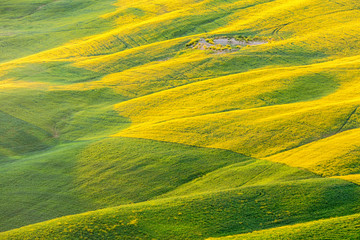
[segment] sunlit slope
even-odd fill
[[[356,46],[359,33],[357,26],[359,2],[346,0],[336,2],[330,1],[314,1],[302,0],[289,2],[284,0],[270,1],[257,1],[253,0],[228,2],[228,1],[194,1],[170,3],[159,1],[150,1],[126,3],[120,2],[118,11],[102,16],[110,20],[117,19],[118,27],[110,31],[88,38],[71,42],[65,45],[19,61],[40,61],[45,59],[74,58],[81,56],[91,57],[95,55],[112,54],[119,60],[115,52],[137,47],[141,49],[148,44],[165,41],[163,47],[165,52],[168,48],[166,40],[198,34],[226,34],[239,33],[245,35],[273,36],[279,39],[274,44],[257,48],[257,51],[281,54],[287,52],[304,55],[309,54],[339,54],[354,55],[358,53]],[[146,61],[145,56],[137,60]],[[88,66],[93,68],[98,66]]]
[[[125,108],[134,101],[117,105],[123,115],[127,110],[134,115],[129,117],[135,122],[131,127],[119,133],[118,136],[130,136],[157,139],[158,140],[179,142],[196,145],[230,149],[246,154],[262,157],[293,148],[340,132],[351,128],[358,127],[357,114],[356,109],[359,103],[358,98],[342,99],[341,90],[338,96],[334,95],[319,100],[254,108],[242,109],[241,96],[231,95],[233,105],[222,106],[226,101],[228,96],[221,97],[220,89],[215,89],[214,91],[210,91],[208,101],[201,101],[198,105],[196,101],[182,108],[180,103],[180,111],[176,112],[177,106],[171,103],[166,107],[162,106],[158,97],[153,110],[150,107],[153,102],[146,100],[150,98],[139,98],[134,102],[144,100],[150,108],[143,111],[142,105],[138,104],[139,108],[132,111],[131,107]],[[219,105],[223,108],[216,111],[216,107],[198,117],[196,113],[206,110],[206,105]],[[265,104],[258,98],[255,86],[253,93],[254,104]],[[212,102],[211,96],[215,96],[220,93],[219,101]],[[155,121],[149,116],[147,123],[147,113],[153,114]],[[236,107],[236,100],[240,102],[238,111]],[[197,98],[196,94],[185,98]],[[347,119],[354,114],[351,123]],[[279,94],[281,101],[286,93],[286,89],[284,95]],[[197,108],[205,105],[204,109]],[[249,90],[244,93],[249,95]],[[160,102],[160,108],[156,106]],[[157,109],[159,114],[155,116]],[[269,88],[275,87],[272,84]],[[145,122],[141,122],[144,118]]]
[[[330,21],[337,19],[351,31],[356,31],[357,13],[357,3],[352,1],[346,4],[318,1],[297,1],[290,3],[283,1],[236,1],[231,3],[223,1],[215,2],[209,1],[193,2],[186,4],[176,2],[169,4],[162,1],[158,3],[120,3],[118,11],[102,16],[112,20],[117,19],[119,27],[103,34],[69,43],[64,46],[22,59],[16,60],[12,64],[24,64],[28,68],[35,64],[37,69],[41,69],[44,61],[52,61],[62,59],[68,61],[74,61],[78,67],[91,69],[105,74],[124,70],[159,60],[165,60],[178,54],[179,50],[184,49],[184,44],[192,34],[200,34],[213,35],[208,31],[215,30],[214,34],[222,33],[228,35],[235,34],[273,36],[272,31],[287,23],[291,17],[301,16],[308,21],[319,15],[319,8],[328,21],[317,21],[316,31],[329,31],[329,25],[334,26]],[[238,72],[264,66],[305,63],[316,58],[320,59],[334,54],[339,55],[346,47],[331,37],[318,36],[309,27],[315,24],[306,24],[307,28],[299,27],[293,27],[291,32],[283,29],[276,34],[284,33],[284,40],[276,36],[274,42],[260,46],[254,46],[249,49],[243,49],[234,56],[224,56],[220,60],[224,62],[242,61],[247,58],[243,65],[248,67],[234,70],[231,72]],[[140,89],[136,96],[142,95],[199,80],[199,76],[178,75],[178,71],[174,71],[166,75],[155,76],[156,79],[163,78],[162,82],[152,90],[140,91],[144,87],[153,87],[142,76],[137,82],[131,79],[127,80],[128,73],[111,74],[96,84],[90,84],[91,88],[95,87],[110,86],[133,97],[135,89]],[[289,40],[293,40],[306,33],[306,44],[313,38],[320,42],[313,46],[300,46]],[[17,68],[14,74],[6,75],[5,79],[24,79],[29,75],[21,68]],[[327,46],[328,41],[331,46],[342,47],[329,53],[317,48]],[[212,71],[216,75],[225,75],[232,73],[221,68],[217,68]],[[351,49],[346,55],[356,55],[356,43],[347,43]],[[180,60],[167,63],[171,68],[181,66],[184,60]],[[350,34],[355,42],[359,33],[348,32],[342,27],[343,34]],[[342,15],[330,18],[325,13],[335,12]],[[40,78],[35,75],[32,80],[48,81],[52,78]],[[170,84],[165,80],[174,79],[172,75],[176,75],[179,80]],[[159,69],[152,67],[151,71],[161,72],[164,67],[160,64]],[[162,33],[163,29],[170,32],[171,36],[164,37]],[[204,71],[210,71],[215,64],[214,60]],[[79,81],[93,81],[91,77],[83,78]],[[305,25],[301,19],[292,22]],[[194,29],[188,32],[182,32],[178,29]],[[204,11],[209,14],[203,14],[200,18],[197,13]],[[0,68],[8,68],[9,62]],[[54,72],[52,77],[62,74]],[[84,84],[73,87],[83,88]],[[198,18],[205,23],[196,22]],[[235,25],[237,31],[231,30]],[[147,71],[146,76],[153,73]],[[348,19],[349,14],[354,17]],[[347,35],[341,37],[349,39]],[[221,17],[222,13],[227,16]],[[286,28],[291,27],[287,24]]]
[[[358,57],[350,57],[322,63],[305,66],[273,69],[259,70],[212,79],[135,99],[116,105],[116,109],[123,115],[130,117],[133,123],[131,127],[117,134],[118,136],[137,137],[184,143],[193,145],[223,148],[258,157],[264,157],[298,147],[308,143],[322,139],[359,126],[357,109],[360,103],[358,96],[359,89],[358,80],[358,70],[359,64]],[[324,174],[327,170],[327,166],[318,166]],[[316,165],[315,160],[309,158],[310,164]],[[304,165],[291,165],[299,167],[308,167]],[[351,173],[358,173],[354,167]],[[346,173],[346,169],[337,169]],[[353,160],[357,162],[356,153]],[[319,147],[318,155],[322,154]]]
[[[359,140],[359,129],[353,129],[324,139],[313,143],[308,144],[292,150],[269,157],[268,160],[286,163],[287,165],[305,168],[322,175],[328,176],[339,175],[346,175],[360,172],[359,159],[359,149],[360,145]],[[354,120],[350,117],[349,121]]]
[[[8,232],[0,233],[1,239],[18,239],[45,238],[78,239],[82,238],[99,239],[203,239],[210,237],[229,235],[290,224],[309,221],[314,219],[348,215],[359,211],[359,188],[355,185],[340,180],[330,179],[309,179],[305,180],[285,182],[250,187],[242,187],[229,190],[184,197],[162,199],[91,212],[62,218],[13,230]]]
[[[279,51],[290,51],[293,53],[301,48],[331,54],[337,53],[349,55],[359,54],[359,49],[357,48],[359,32],[358,27],[359,21],[359,2],[350,0],[332,1],[316,1],[302,0],[290,1],[283,0],[281,1],[274,1],[263,4],[258,4],[252,8],[246,10],[245,16],[240,11],[233,15],[233,21],[228,26],[221,28],[215,32],[224,32],[237,31],[241,29],[250,31],[254,29],[261,33],[269,32],[285,40],[277,43],[275,48]]]
[[[274,68],[249,71],[244,73],[230,74],[224,77],[214,78],[165,91],[121,103],[116,106],[120,114],[130,116],[137,123],[141,122],[160,121],[226,111],[255,108],[272,105],[276,105],[311,100],[325,96],[336,91],[342,83],[345,84],[350,81],[357,81],[358,79],[355,74],[344,80],[349,75],[347,70],[340,70],[340,68],[345,68],[351,71],[357,72],[360,62],[357,57],[317,64],[303,66]],[[354,95],[342,97],[341,100],[353,99]],[[232,60],[238,64],[241,58],[232,57]],[[332,98],[336,98],[340,94],[333,94]],[[242,65],[236,65],[239,69]]]
[[[339,176],[335,176],[335,178],[337,178],[353,182],[359,185],[360,185],[360,174],[351,174],[349,175]]]
[[[358,239],[359,235],[360,218],[359,214],[349,216],[333,218],[305,223],[288,226],[265,230],[260,231],[256,231],[252,233],[231,236],[219,238],[209,238],[209,240],[239,240],[243,239],[250,240],[257,239],[261,240],[265,239],[294,239],[292,240],[313,239]]]

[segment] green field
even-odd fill
[[[118,0],[95,1],[91,0],[2,0],[0,4],[0,149],[0,239],[267,239],[360,239],[360,107],[360,2],[353,0],[173,0]],[[212,47],[196,46],[199,41],[210,43]]]

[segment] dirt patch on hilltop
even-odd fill
[[[242,47],[260,45],[268,43],[268,42],[272,40],[268,38],[262,38],[254,37],[256,38],[242,37],[237,37],[239,38],[234,37],[230,38],[224,37],[219,37],[215,38],[200,38],[191,40],[186,46],[191,47],[195,49],[204,50],[211,50],[219,52],[228,52],[239,51]]]

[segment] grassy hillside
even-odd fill
[[[319,239],[359,239],[358,231],[359,225],[359,214],[349,216],[333,218],[311,222],[302,224],[298,224],[284,227],[282,227],[245,234],[219,238],[208,238],[213,240],[217,239],[222,240],[229,240],[252,239]]]
[[[213,236],[220,236],[251,231],[301,222],[310,221],[314,219],[351,214],[359,211],[359,188],[355,185],[338,180],[322,179],[308,179],[303,180],[269,184],[257,186],[241,187],[229,190],[200,194],[184,197],[167,198],[92,212],[52,220],[48,222],[28,226],[0,234],[3,239],[31,239],[35,237],[49,239],[59,238],[74,239],[132,239],[136,238],[143,239],[203,239]]]
[[[0,62],[4,62],[21,57],[23,57],[59,46],[71,40],[81,37],[92,35],[109,29],[113,26],[112,22],[99,17],[99,16],[115,9],[111,4],[116,1],[108,0],[100,2],[91,0],[82,1],[78,0],[73,1],[67,0],[55,1],[57,0],[38,0],[34,1],[18,0],[3,0],[0,5],[1,19],[0,39],[1,53]]]
[[[1,161],[1,186],[1,231],[61,216],[127,203],[145,201],[172,190],[183,184],[224,166],[251,159],[242,155],[222,150],[196,148],[175,144],[157,142],[146,140],[116,138],[112,139],[79,141],[63,144],[46,151],[33,153],[19,159],[9,159]]]
[[[309,169],[314,172],[327,176],[353,174],[359,172],[359,152],[358,133],[358,129],[354,129],[327,138],[313,143],[308,144],[292,150],[269,157],[268,160],[282,162],[292,166],[304,167]],[[327,149],[327,152],[322,152],[321,149]],[[336,145],[336,148],[331,147]]]
[[[0,1],[0,158],[0,239],[205,239],[210,238],[241,239],[357,239],[360,190],[359,119],[360,93],[360,2],[353,0],[173,0],[124,0],[120,1],[68,0]],[[206,49],[194,47],[199,40],[207,42],[227,42],[234,39],[243,43],[236,46],[222,44]]]
[[[183,184],[224,166],[239,162],[243,162],[251,158],[228,151],[212,149],[206,149],[161,142],[137,139],[116,138],[103,140],[90,145],[82,151],[77,162],[77,181],[80,187],[89,198],[95,199],[99,206],[118,205],[122,203],[128,203],[145,201],[152,198],[175,189]]]

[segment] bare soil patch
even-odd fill
[[[244,37],[236,38],[234,37],[230,38],[222,37],[219,37],[215,38],[200,38],[191,40],[186,46],[191,47],[195,49],[204,50],[211,50],[219,52],[228,52],[239,51],[242,47],[260,45],[268,43],[271,39],[259,38],[250,38]]]

